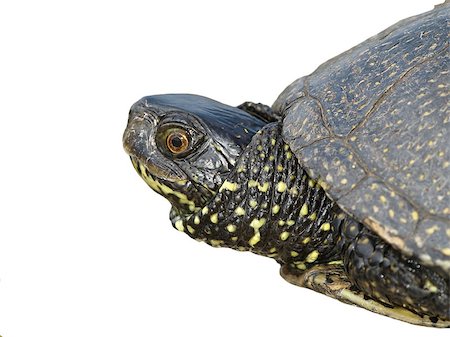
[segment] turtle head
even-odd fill
[[[197,210],[211,200],[234,167],[237,159],[243,150],[249,143],[253,135],[267,123],[241,110],[201,96],[184,94],[146,96],[138,101],[131,107],[127,126],[123,136],[124,149],[129,155],[133,165],[138,173],[149,186],[171,202],[173,215],[189,214]]]

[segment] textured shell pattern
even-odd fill
[[[450,88],[448,34],[449,30],[450,4],[446,3],[426,13],[401,21],[375,36],[323,64],[310,75],[299,79],[286,88],[274,104],[273,109],[284,112],[283,137],[309,174],[320,183],[327,193],[345,211],[366,225],[404,254],[417,256],[422,263],[450,272],[450,111],[449,106]]]

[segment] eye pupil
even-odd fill
[[[174,148],[179,148],[181,147],[183,143],[180,137],[178,136],[173,136],[171,139],[171,143]]]
[[[189,145],[189,139],[187,135],[184,131],[180,131],[176,131],[169,134],[166,140],[166,145],[169,151],[175,154],[180,154],[184,152],[188,149]]]

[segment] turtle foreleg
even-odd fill
[[[391,306],[369,298],[356,288],[347,277],[342,263],[316,265],[300,273],[298,270],[292,271],[288,264],[283,266],[280,271],[282,277],[290,283],[298,286],[305,287],[324,294],[345,303],[355,305],[377,313],[413,324],[435,327],[450,327],[450,321],[437,319],[435,320],[425,315],[420,315],[404,308],[397,306]]]
[[[278,113],[274,111],[271,107],[263,104],[261,103],[245,102],[238,106],[238,108],[247,112],[252,115],[261,119],[267,122],[275,122],[281,120],[282,116]]]

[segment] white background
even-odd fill
[[[429,10],[439,0],[401,1],[225,1],[221,3],[210,1],[16,1],[0,3],[0,199],[0,333],[3,337],[74,336],[281,336],[448,336],[448,331],[418,327],[392,320],[288,284],[278,274],[278,265],[269,259],[225,249],[215,249],[190,239],[172,228],[168,219],[169,204],[145,185],[136,174],[122,148],[121,139],[130,105],[144,95],[174,92],[198,93],[235,106],[248,99],[271,104],[283,89],[296,78],[310,73],[321,63],[403,18]]]

